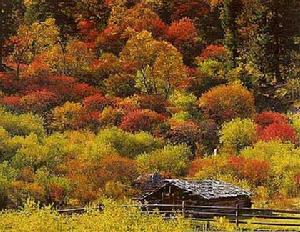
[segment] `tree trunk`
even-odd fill
[[[3,40],[4,39],[0,38],[0,71],[5,71],[3,63],[3,54],[4,56],[3,51],[3,43],[4,45]]]
[[[276,82],[281,83],[283,82],[283,79],[280,70],[280,49],[281,43],[280,45],[280,40],[279,36],[280,30],[279,24],[280,24],[279,20],[278,3],[279,2],[275,1],[274,10],[274,32],[274,45],[275,43],[274,50],[274,70],[276,81]]]

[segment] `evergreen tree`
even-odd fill
[[[222,22],[225,33],[225,42],[224,42],[226,47],[229,51],[230,55],[230,64],[232,68],[236,67],[237,65],[237,59],[239,55],[238,52],[239,41],[237,20],[240,13],[242,9],[242,4],[241,0],[224,0],[223,5],[222,18]]]
[[[252,19],[256,29],[255,30],[250,38],[250,61],[254,63],[263,74],[264,77],[262,81],[269,83],[271,82],[276,83],[283,83],[287,79],[291,69],[292,57],[292,52],[298,49],[295,42],[295,38],[300,36],[299,17],[299,2],[296,0],[259,0],[260,7],[254,11],[255,15]]]
[[[0,71],[4,71],[5,69],[3,62],[4,52],[4,44],[7,39],[15,32],[18,26],[18,23],[21,17],[24,10],[23,1],[19,0],[0,0]]]

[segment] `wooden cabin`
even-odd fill
[[[158,179],[156,176],[155,181],[152,185],[148,182],[146,185],[148,189],[143,192],[137,199],[141,202],[146,202],[149,204],[171,204],[176,205],[180,204],[184,201],[186,205],[213,206],[222,206],[235,207],[237,206],[245,208],[250,208],[252,204],[251,201],[251,193],[242,189],[238,187],[222,181],[212,180],[202,180],[198,181],[194,180],[166,179]],[[149,188],[150,185],[153,188]]]

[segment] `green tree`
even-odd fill
[[[17,175],[17,171],[10,166],[8,162],[4,162],[0,164],[0,209],[1,209],[5,208],[8,202],[8,196],[11,183],[16,177]]]
[[[242,119],[238,118],[223,124],[222,128],[220,132],[220,141],[224,148],[232,150],[236,152],[238,152],[245,147],[250,146],[256,141],[257,137],[256,128],[256,124],[250,119]]]
[[[239,55],[238,52],[239,41],[237,20],[240,13],[242,9],[242,4],[241,0],[225,0],[223,1],[222,22],[225,33],[225,45],[228,50],[230,54],[230,59],[231,67],[234,67],[233,68],[237,66],[237,59]]]
[[[19,115],[8,112],[3,109],[0,108],[0,127],[3,127],[9,134],[13,136],[17,135],[24,136],[31,134],[29,133],[34,133],[40,136],[44,135],[45,131],[43,126],[43,122],[42,118],[39,117],[30,113],[26,114],[19,114]]]
[[[108,144],[112,146],[112,148],[116,150],[118,154],[126,157],[133,158],[140,154],[144,152],[150,152],[154,150],[162,147],[162,141],[145,132],[141,132],[133,134],[125,132],[120,129],[116,128],[110,128],[99,131],[95,141],[104,144]]]
[[[18,24],[21,20],[24,9],[23,1],[19,0],[11,0],[9,1],[1,0],[0,5],[0,71],[4,71],[5,70],[3,62],[4,52],[4,42],[13,34],[14,34],[17,29],[18,25]]]
[[[263,73],[262,82],[270,83],[271,82],[283,83],[290,73],[292,69],[292,52],[298,49],[295,38],[299,36],[300,32],[299,23],[296,23],[300,21],[299,13],[300,5],[298,0],[271,0],[267,1],[257,1],[251,6],[256,8],[252,10],[252,15],[248,16],[248,23],[253,28],[249,35],[250,43],[250,55],[249,57],[251,62],[255,63],[259,70]]]
[[[57,24],[60,28],[61,35],[65,40],[67,37],[67,35],[73,35],[77,30],[77,24],[75,20],[76,19],[74,14],[76,7],[76,1],[72,0],[63,0],[59,1],[53,0],[36,0],[32,1],[28,1],[25,14],[25,19],[28,24],[31,24],[37,21],[42,22],[49,18],[54,18]]]
[[[186,170],[188,163],[189,158],[192,156],[190,149],[185,145],[178,145],[174,146],[170,145],[166,145],[163,149],[159,149],[154,151],[150,153],[146,153],[138,156],[137,161],[138,168],[141,173],[147,173],[156,172],[156,171],[175,176],[180,176],[184,174]]]

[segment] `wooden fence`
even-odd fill
[[[284,210],[267,209],[249,208],[241,208],[237,205],[236,207],[212,206],[203,206],[187,205],[183,201],[181,205],[163,204],[151,204],[129,205],[122,205],[119,207],[138,207],[143,213],[148,214],[156,213],[158,212],[164,215],[165,218],[174,218],[175,215],[181,214],[185,217],[187,217],[197,221],[209,222],[214,220],[215,217],[225,217],[231,221],[229,222],[235,223],[237,227],[243,224],[247,224],[251,218],[251,224],[254,225],[284,227],[294,227],[297,231],[300,227],[300,211]],[[80,214],[85,212],[86,208],[78,208],[74,209],[64,209],[58,210],[59,213],[64,214]],[[99,210],[103,210],[103,206],[99,206],[95,209]]]

